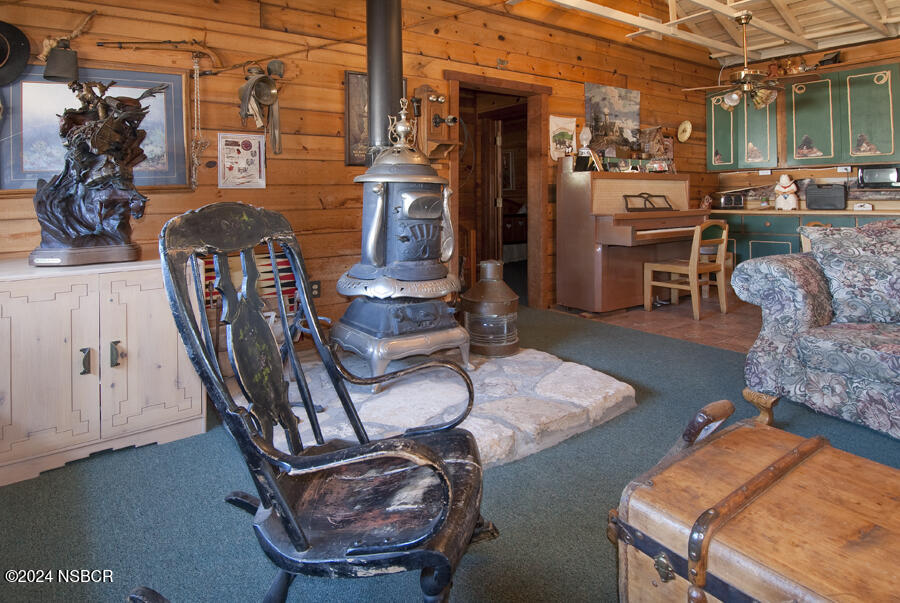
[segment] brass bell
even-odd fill
[[[60,38],[56,47],[52,48],[48,54],[43,76],[46,80],[62,82],[69,82],[78,80],[79,76],[77,52],[70,49],[69,40],[65,38]]]

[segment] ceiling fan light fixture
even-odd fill
[[[741,91],[736,90],[726,93],[723,97],[723,101],[727,106],[731,107],[735,107],[740,103],[742,96]]]
[[[750,97],[756,109],[761,109],[774,102],[777,97],[777,91],[773,89],[757,89],[751,93]]]

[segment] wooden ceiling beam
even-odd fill
[[[664,23],[664,25],[675,26],[683,24],[690,26],[689,23],[695,20],[712,14],[712,11],[706,10],[704,9],[692,14],[677,18],[668,22]],[[626,38],[632,38],[654,33],[644,29],[640,29],[637,31],[626,35]],[[694,33],[698,33],[695,30]]]
[[[714,13],[714,17],[719,24],[737,45],[742,45],[743,43],[742,30],[736,25],[737,24],[718,13]]]
[[[783,28],[770,23],[764,20],[755,17],[750,21],[749,25],[778,37],[782,38],[788,43],[796,43],[810,50],[818,50],[818,44],[802,36]],[[716,0],[688,0],[691,2],[725,16],[734,19],[740,11],[736,11],[730,6],[721,3]],[[827,0],[831,2],[834,0]]]
[[[704,9],[694,13],[689,14],[668,22],[665,24],[668,25],[675,26],[681,24],[686,24],[690,22],[698,19],[712,14],[712,11]]]
[[[548,0],[553,3],[568,8],[579,10],[604,18],[623,23],[641,29],[657,32],[670,37],[702,46],[707,48],[742,56],[743,51],[740,47],[703,36],[681,30],[674,26],[656,22],[628,13],[593,3],[586,0]]]
[[[873,0],[873,3],[883,23],[888,18],[889,14],[887,6],[884,0]]]
[[[875,31],[887,37],[891,37],[892,34],[885,24],[870,18],[865,14],[862,14],[858,6],[854,6],[843,0],[825,0],[831,5],[843,11],[855,19],[863,23]]]
[[[770,0],[773,6],[791,30],[797,35],[807,37],[804,33],[803,27],[799,22],[794,14],[788,6],[786,0]]]

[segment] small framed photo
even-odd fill
[[[366,156],[369,144],[368,123],[368,85],[366,73],[345,71],[345,165],[366,165]]]
[[[218,188],[266,188],[265,163],[265,134],[228,133],[218,133]]]
[[[368,117],[368,76],[365,72],[345,71],[344,85],[345,89],[345,165],[352,165],[365,166],[370,143]],[[406,97],[407,85],[407,78],[402,79],[402,96]],[[399,98],[397,107],[399,111]]]

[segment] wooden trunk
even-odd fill
[[[687,429],[683,443],[652,470],[630,483],[622,495],[618,510],[610,513],[610,538],[618,541],[620,600],[625,601],[747,600],[774,601],[894,601],[900,592],[900,577],[895,565],[900,555],[900,471],[835,449],[819,438],[809,440],[750,420],[740,422],[690,446]],[[731,495],[732,518],[705,536],[708,552],[706,584],[689,598],[689,573],[698,563],[688,551],[693,526],[702,524],[701,515],[714,506],[723,511],[722,501]],[[799,445],[813,451],[801,462],[794,451]],[[763,481],[756,498],[749,495]],[[771,469],[772,464],[794,466]],[[677,575],[667,575],[667,564]]]

